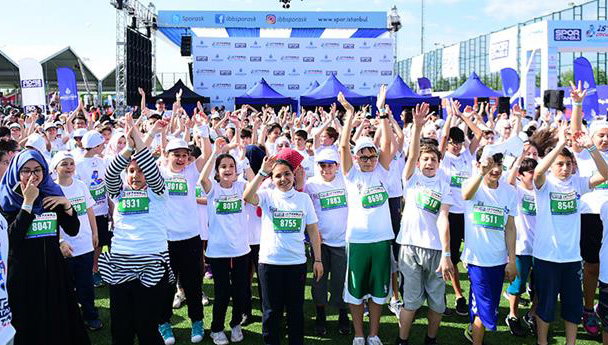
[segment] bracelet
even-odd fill
[[[451,257],[451,253],[449,252],[442,252],[442,257]]]
[[[575,106],[580,106],[578,107],[582,106],[582,102],[572,102],[572,105]]]
[[[24,204],[26,203],[22,204],[22,205],[21,209],[28,212],[28,213],[32,213],[33,208],[33,204]]]
[[[317,262],[322,263],[322,260],[320,259],[315,259],[314,262],[316,263]]]
[[[592,145],[591,147],[587,148],[587,150],[590,154],[591,153],[597,150],[597,149],[596,145]]]
[[[381,115],[377,118],[382,119],[387,119],[389,118],[388,114],[385,113],[384,115]]]
[[[270,174],[263,171],[264,170],[259,170],[259,175],[263,177],[269,177],[270,175]]]
[[[386,108],[383,107],[378,110],[380,114],[384,114],[388,112],[387,111]]]

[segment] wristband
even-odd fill
[[[201,138],[209,138],[209,127],[205,125],[201,125],[199,128],[198,133]]]
[[[572,105],[575,106],[580,106],[578,107],[582,106],[582,102],[572,102]]]
[[[24,204],[26,203],[22,204],[22,205],[21,209],[28,212],[28,213],[32,213],[33,205],[34,204]]]
[[[387,112],[386,108],[382,107],[384,108],[380,108],[379,111],[380,114],[386,114]]]
[[[590,154],[591,153],[597,150],[597,149],[596,145],[592,145],[591,147],[587,148],[587,150]]]
[[[322,260],[320,259],[315,259],[314,262],[316,263],[317,262],[322,263]]]
[[[442,252],[442,257],[451,257],[451,253],[449,252]]]
[[[382,119],[387,119],[389,118],[388,114],[384,113],[384,115],[381,115],[377,118]]]
[[[259,175],[263,177],[268,177],[270,176],[269,173],[264,172],[263,170],[259,170]]]

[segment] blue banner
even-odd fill
[[[582,82],[584,88],[587,89],[587,95],[583,102],[583,109],[584,119],[589,120],[595,118],[595,116],[599,115],[599,106],[596,83],[595,83],[593,71],[591,64],[585,57],[580,57],[574,60],[574,74],[575,84],[578,85],[579,81]]]
[[[431,81],[428,78],[424,77],[420,77],[422,78],[418,78],[418,82],[419,90],[420,90],[419,94],[425,96],[430,96],[432,93],[432,85]]]
[[[518,73],[512,68],[503,68],[500,72],[501,76],[503,91],[503,95],[506,97],[512,97],[519,91],[520,81]]]
[[[68,67],[60,67],[56,69],[57,73],[57,77],[60,97],[62,112],[70,112],[74,110],[78,107],[78,92],[77,88],[76,77],[72,69]]]
[[[200,27],[211,28],[215,27],[224,28],[368,28],[387,29],[387,12],[291,12],[219,11],[159,11],[158,22],[158,27],[182,27],[187,28]]]

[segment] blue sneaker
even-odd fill
[[[191,342],[194,343],[198,343],[202,341],[204,336],[204,326],[202,322],[203,321],[196,321],[192,323],[191,338]]]
[[[159,326],[159,331],[164,341],[164,345],[174,345],[175,343],[175,338],[173,334],[171,325],[169,323],[165,323],[160,325]]]

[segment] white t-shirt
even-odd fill
[[[346,188],[342,176],[335,176],[333,181],[329,182],[325,182],[321,176],[318,175],[309,179],[305,187],[305,192],[309,194],[313,202],[314,207],[319,220],[318,225],[319,230],[323,243],[332,247],[344,247],[346,244],[346,222],[344,221],[348,216],[348,209]]]
[[[436,250],[442,250],[443,248],[441,243],[437,221],[441,204],[451,205],[452,201],[450,194],[450,187],[446,180],[438,174],[433,177],[425,177],[417,168],[410,179],[406,181],[404,175],[404,185],[403,194],[406,201],[406,206],[402,214],[401,225],[400,231],[397,237],[397,243],[404,245],[409,245]]]
[[[258,215],[258,207],[248,203],[245,203],[245,211],[247,218],[247,226],[249,230],[249,245],[260,245],[261,229],[261,219],[262,221],[261,215],[262,214]]]
[[[402,150],[395,155],[391,161],[389,168],[388,178],[387,185],[387,191],[390,198],[402,197],[403,193],[402,175],[405,167],[405,156]]]
[[[249,236],[246,221],[247,217],[243,209],[244,205],[243,194],[245,186],[244,182],[238,181],[234,182],[231,188],[222,188],[218,182],[212,180],[212,186],[207,196],[207,212],[209,219],[209,237],[208,244],[205,255],[212,258],[233,257],[239,257],[249,253],[250,249],[248,241]]]
[[[113,232],[111,253],[140,255],[149,254],[157,254],[168,250],[166,218],[168,218],[167,205],[168,193],[166,189],[164,195],[158,195],[149,188],[142,190],[123,190],[118,197],[111,199],[115,205],[113,217],[115,227]]]
[[[278,265],[294,265],[306,263],[304,240],[304,233],[306,225],[315,224],[318,220],[313,204],[308,194],[292,190],[285,192],[276,189],[259,190],[257,194],[259,198],[259,205],[262,210],[262,224],[259,257],[259,263]]]
[[[505,229],[509,216],[517,216],[517,202],[515,190],[512,186],[501,181],[496,189],[490,189],[483,181],[471,200],[465,200],[465,228],[464,249],[460,259],[466,263],[486,267],[498,266],[507,263],[508,253],[505,238]]]
[[[78,218],[80,222],[80,226],[78,234],[72,237],[66,234],[60,226],[61,238],[65,240],[72,248],[72,253],[74,257],[94,251],[92,240],[92,230],[87,213],[87,209],[92,207],[96,204],[90,193],[88,187],[81,181],[74,178],[72,184],[69,186],[60,186],[65,196],[70,202],[74,211],[78,214]]]
[[[536,221],[538,225],[535,230],[535,239],[533,249],[533,256],[539,259],[554,262],[572,262],[582,260],[580,253],[580,224],[581,195],[589,192],[589,177],[572,176],[563,182],[549,173],[544,184],[540,190],[534,187],[535,191],[537,211]]]
[[[447,151],[440,164],[440,168],[447,178],[450,187],[453,200],[453,204],[449,213],[460,214],[464,213],[465,207],[465,203],[462,197],[462,193],[461,188],[468,178],[472,176],[472,166],[473,158],[468,149],[464,149],[462,153],[458,156],[456,156]]]
[[[297,152],[301,154],[304,158],[301,163],[301,165],[305,172],[306,178],[308,179],[314,176],[315,174],[315,167],[314,156],[310,156],[306,150],[301,150],[295,149]]]
[[[536,227],[536,210],[535,195],[534,191],[527,190],[520,183],[516,186],[517,200],[517,205],[518,213],[515,219],[515,225],[517,230],[516,251],[516,255],[533,255],[534,232]]]
[[[347,225],[346,241],[350,243],[371,243],[394,239],[388,202],[388,193],[386,187],[388,179],[388,171],[378,162],[375,168],[372,172],[362,172],[357,164],[353,164],[349,172],[344,178],[347,191],[349,209]]]
[[[608,201],[604,201],[600,207],[600,215],[603,225],[603,235],[602,242],[599,255],[600,261],[599,280],[604,283],[608,283]]]
[[[208,240],[209,236],[208,229],[208,224],[207,205],[197,204],[197,209],[199,221],[200,236],[202,240]],[[195,194],[197,199],[204,197],[202,186],[198,183],[196,186],[196,192]]]
[[[7,221],[0,214],[0,286],[4,287],[0,289],[0,344],[7,344],[15,336],[16,332],[11,323],[12,317],[8,299],[9,297],[6,287],[7,283],[8,255],[9,251],[8,228]]]
[[[96,156],[88,158],[86,157],[76,158],[76,177],[87,185],[92,196],[95,202],[93,209],[96,216],[107,215],[109,211],[108,208],[108,199],[106,190],[105,177],[106,166],[105,161],[101,158]]]
[[[198,217],[192,217],[197,214],[196,191],[196,187],[198,180],[200,174],[195,163],[191,163],[180,172],[176,173],[172,172],[169,167],[160,167],[161,174],[165,180],[165,185],[168,195],[168,199],[166,204],[168,217],[166,221],[167,229],[167,234],[169,241],[179,241],[189,239],[200,234]]]
[[[608,199],[608,182],[604,182],[597,186],[596,186],[594,190],[581,196],[581,205],[580,214],[599,214],[601,205]],[[591,156],[587,150],[584,150],[579,153],[575,153],[579,175],[588,178],[592,176],[597,172],[597,168]],[[604,152],[598,150],[598,151],[606,161],[608,157],[608,151]]]

